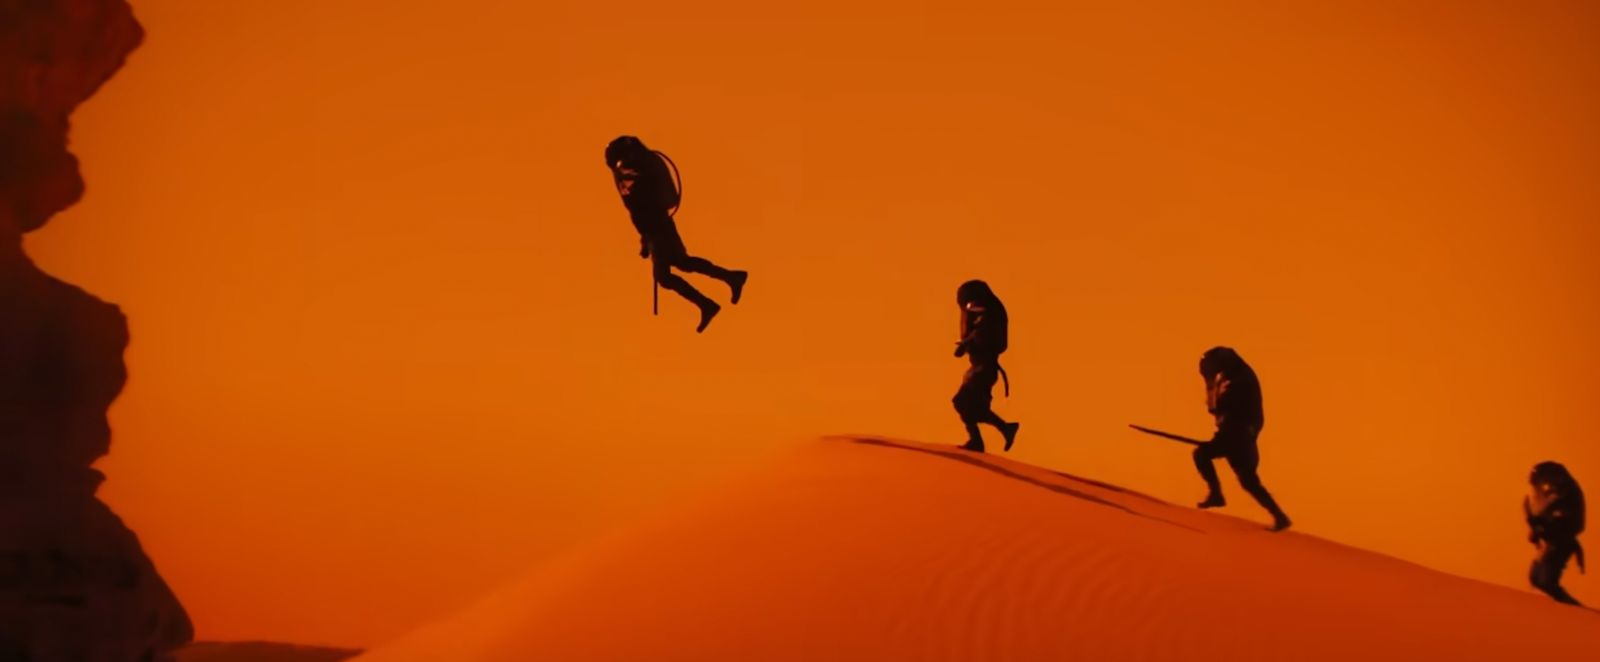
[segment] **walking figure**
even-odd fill
[[[1242,488],[1273,516],[1271,531],[1280,531],[1289,527],[1292,523],[1264,486],[1257,473],[1259,462],[1258,438],[1264,423],[1261,385],[1253,369],[1231,348],[1215,347],[1205,353],[1200,362],[1200,372],[1205,382],[1208,411],[1213,415],[1217,428],[1210,442],[1196,446],[1193,456],[1195,464],[1209,490],[1208,496],[1197,505],[1201,510],[1226,505],[1213,460],[1223,457],[1232,468]]]
[[[992,425],[1000,431],[1004,439],[1004,450],[1010,451],[1020,427],[1019,423],[1005,421],[992,410],[992,390],[999,379],[1006,379],[1006,394],[1009,395],[1009,384],[998,358],[1008,348],[1008,318],[1006,308],[983,280],[969,280],[958,288],[957,301],[961,311],[960,339],[955,350],[955,357],[968,356],[970,365],[952,402],[968,432],[968,441],[960,448],[983,453],[985,448],[979,427],[980,423]]]
[[[677,293],[698,307],[702,316],[696,330],[702,333],[722,307],[671,270],[704,274],[725,282],[731,289],[731,303],[738,304],[748,277],[748,272],[722,268],[705,259],[690,255],[676,227],[674,216],[681,202],[681,183],[674,179],[675,164],[669,172],[670,160],[662,153],[649,149],[635,136],[621,136],[610,142],[605,151],[607,167],[611,170],[616,188],[641,239],[640,257],[651,259],[655,284]]]
[[[1538,551],[1530,570],[1530,584],[1559,602],[1574,605],[1580,605],[1559,583],[1569,560],[1576,556],[1580,570],[1585,571],[1583,549],[1576,537],[1585,529],[1585,502],[1581,488],[1565,467],[1559,463],[1547,461],[1535,465],[1530,476],[1532,493],[1524,498],[1523,507],[1530,530],[1529,539]]]

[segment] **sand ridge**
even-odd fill
[[[1540,596],[1441,573],[1415,564],[1297,533],[1270,534],[1258,523],[1178,506],[1133,491],[991,455],[877,437],[836,437],[815,441],[705,501],[535,570],[473,608],[362,656],[360,660],[1194,660],[1504,660],[1573,655],[1600,649],[1600,614],[1554,604]]]

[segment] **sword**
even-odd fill
[[[1135,430],[1151,435],[1183,443],[1197,446],[1209,443],[1204,441],[1140,426],[1130,424],[1129,427]]]

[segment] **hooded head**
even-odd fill
[[[958,289],[957,296],[958,306],[964,307],[971,302],[986,307],[998,299],[985,281],[975,279],[964,282]]]
[[[1576,481],[1562,464],[1552,461],[1545,461],[1534,466],[1530,474],[1530,484],[1539,488],[1559,493],[1569,490]]]
[[[1245,363],[1233,348],[1218,346],[1207,350],[1200,359],[1199,366],[1200,375],[1209,381],[1217,374],[1231,371]]]
[[[621,161],[634,158],[650,151],[638,137],[628,135],[624,135],[616,138],[609,143],[605,150],[606,163],[608,168],[616,168]]]

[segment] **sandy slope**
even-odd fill
[[[462,614],[358,658],[363,661],[480,660],[1472,660],[1583,659],[1600,654],[1600,613],[1557,605],[1536,595],[1439,573],[1420,566],[1297,533],[1269,534],[1258,524],[1175,506],[1137,493],[994,457],[899,441],[834,439],[817,442],[701,504],[546,566]]]

